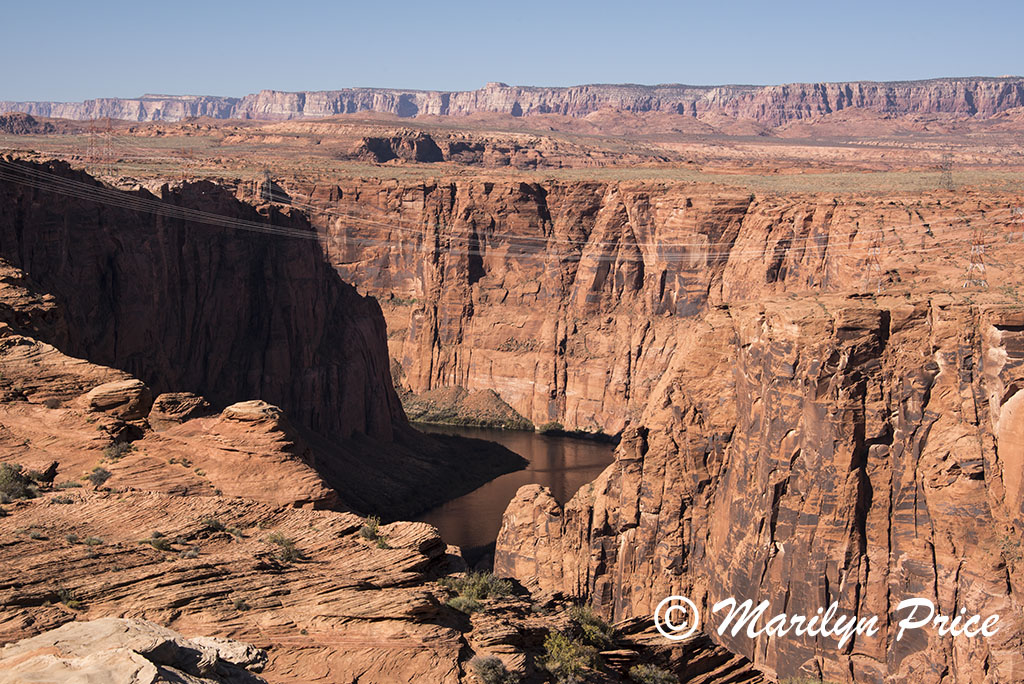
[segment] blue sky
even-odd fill
[[[946,76],[1024,74],[1024,51],[1017,36],[1024,21],[1024,3],[1015,0],[978,5],[940,0],[929,2],[738,2],[570,2],[522,0],[511,2],[349,2],[261,1],[93,2],[55,0],[45,3],[3,3],[4,64],[0,65],[0,100],[78,100],[91,97],[130,97],[145,93],[242,95],[262,89],[309,90],[364,86],[463,90],[496,81],[525,85],[568,85],[584,83],[776,83],[833,80],[902,80]]]

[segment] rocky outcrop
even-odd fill
[[[47,122],[40,122],[28,114],[17,112],[10,112],[8,113],[0,113],[0,133],[19,135],[52,133],[56,130],[54,126]]]
[[[266,653],[251,646],[225,639],[187,639],[175,632],[144,620],[134,619],[102,618],[87,622],[71,622],[39,635],[0,648],[0,683],[9,684],[30,681],[42,684],[78,681],[131,682],[135,684],[168,684],[186,681],[192,684],[258,684],[266,681],[248,671],[247,667],[259,671],[266,660]]]
[[[690,595],[707,616],[711,605],[728,597],[770,601],[770,612],[809,615],[835,601],[843,614],[879,618],[877,637],[858,636],[840,649],[832,638],[711,635],[719,643],[779,677],[811,675],[838,682],[1011,682],[1023,678],[1021,596],[1024,571],[1018,550],[1023,508],[1017,487],[1019,418],[1015,399],[1024,380],[1024,342],[1019,307],[953,305],[944,298],[879,299],[877,305],[824,296],[817,303],[790,301],[717,308],[679,336],[671,367],[652,393],[639,423],[625,432],[613,465],[563,508],[539,488],[523,488],[506,513],[496,550],[495,571],[521,579],[536,590],[585,597],[609,617],[650,616],[659,601],[670,594]],[[912,596],[929,599],[945,614],[1001,615],[999,634],[989,639],[948,639],[929,629],[896,641],[897,603]]]
[[[268,221],[291,228],[298,236],[311,229],[301,216],[271,209],[263,215],[210,182],[191,183],[155,196],[143,190],[128,192],[111,190],[60,163],[6,162],[0,183],[0,255],[60,302],[67,325],[59,338],[46,337],[47,330],[31,330],[70,355],[123,369],[157,392],[190,390],[222,406],[257,397],[284,408],[297,423],[320,433],[348,438],[356,433],[389,443],[395,425],[405,423],[400,404],[391,386],[382,317],[376,303],[340,280],[325,262],[317,241],[253,233]],[[229,227],[204,224],[204,211],[233,223]]]
[[[580,118],[606,108],[634,112],[667,112],[689,117],[714,115],[745,119],[772,126],[849,109],[863,109],[892,115],[933,114],[986,117],[1024,105],[1024,80],[1018,77],[995,78],[954,78],[904,82],[852,82],[791,84],[771,86],[587,85],[560,88],[519,86],[491,83],[479,90],[458,92],[356,88],[332,91],[285,92],[266,90],[240,98],[148,95],[137,99],[99,99],[76,103],[38,102],[0,102],[0,111],[15,111],[40,116],[80,119],[112,118],[139,121],[173,121],[195,116],[244,119],[288,119],[306,117],[322,117],[368,111],[389,113],[400,117],[431,116],[460,116],[488,112],[517,116],[551,113]]]

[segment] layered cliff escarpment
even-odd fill
[[[1009,682],[1022,680],[1021,581],[1020,411],[1024,373],[1024,318],[1019,305],[959,305],[941,296],[860,300],[837,297],[716,308],[677,334],[677,351],[636,426],[626,431],[612,466],[562,508],[541,488],[524,488],[506,511],[496,553],[496,570],[543,590],[585,597],[609,616],[650,615],[661,598],[673,594],[689,595],[704,609],[725,598],[770,600],[770,614],[811,614],[835,600],[844,614],[880,618],[881,632],[838,648],[833,638],[714,636],[717,641],[783,677],[809,674],[840,682]],[[944,639],[925,629],[896,642],[897,603],[913,596],[932,600],[944,614],[1001,615],[999,634],[989,639]]]
[[[293,202],[309,209],[319,229],[326,234],[329,258],[345,279],[380,298],[388,324],[389,347],[403,387],[417,394],[455,385],[471,391],[492,390],[536,426],[555,421],[570,429],[615,433],[639,416],[678,347],[677,331],[710,306],[773,295],[812,296],[840,292],[874,293],[880,280],[890,291],[907,292],[958,287],[967,264],[972,220],[982,223],[998,243],[1009,249],[1011,196],[970,192],[858,197],[820,193],[782,197],[680,183],[644,181],[484,181],[453,178],[430,183],[366,180],[323,185],[281,180]],[[989,263],[993,283],[1012,275],[1011,263]],[[879,241],[879,272],[869,274],[867,262],[874,240]]]
[[[383,317],[377,304],[341,280],[325,261],[315,233],[301,213],[265,206],[259,211],[211,182],[190,183],[152,193],[109,189],[60,163],[5,162],[0,187],[0,251],[11,287],[2,311],[13,332],[33,342],[47,343],[63,354],[122,371],[72,383],[71,393],[56,394],[32,377],[32,367],[4,369],[35,401],[73,399],[105,381],[139,378],[153,394],[184,391],[200,395],[217,410],[240,401],[261,400],[282,410],[288,418],[255,417],[248,428],[258,433],[262,421],[281,425],[285,441],[306,444],[295,453],[315,467],[317,488],[323,479],[341,495],[341,503],[363,512],[380,512],[389,518],[411,514],[473,488],[498,473],[517,467],[521,461],[509,452],[458,443],[455,438],[423,438],[408,427],[390,378]],[[245,433],[245,417],[237,411],[223,425]],[[218,427],[193,422],[193,439]],[[476,456],[467,462],[459,455],[468,449]],[[148,407],[134,418],[148,420]],[[139,431],[118,437],[136,440]],[[264,232],[283,228],[289,235]]]
[[[0,102],[0,111],[17,111],[39,116],[79,119],[113,118],[140,121],[174,121],[189,117],[252,119],[284,119],[328,116],[368,111],[389,113],[403,118],[423,115],[458,116],[489,112],[520,116],[551,113],[581,118],[605,108],[634,112],[667,112],[690,117],[717,115],[745,119],[772,126],[853,108],[897,115],[943,113],[984,117],[1024,105],[1024,81],[1016,77],[996,78],[956,78],[906,82],[848,82],[780,85],[774,86],[588,85],[560,88],[513,86],[494,82],[479,90],[458,92],[357,88],[332,91],[283,92],[266,90],[240,98],[148,95],[132,99],[103,98],[77,103],[41,102]]]

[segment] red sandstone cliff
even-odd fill
[[[568,428],[614,433],[638,418],[678,346],[676,331],[710,306],[774,295],[814,296],[845,291],[873,292],[878,284],[867,277],[865,265],[871,242],[883,225],[881,266],[887,286],[902,291],[944,289],[962,276],[971,234],[960,213],[986,223],[995,241],[1010,231],[1007,208],[1015,198],[966,192],[889,198],[813,195],[755,197],[746,193],[662,182],[491,182],[451,179],[428,184],[370,180],[318,185],[281,181],[298,206],[313,205],[314,222],[328,235],[329,258],[345,279],[380,298],[387,320],[392,358],[402,366],[404,384],[415,393],[448,386],[495,391],[517,411],[537,424],[556,421]],[[994,279],[1013,277],[1006,262],[992,271]]]
[[[158,194],[113,190],[62,163],[4,162],[0,167],[0,257],[32,282],[25,290],[49,305],[0,306],[0,318],[16,326],[18,332],[53,345],[65,354],[122,370],[142,380],[155,394],[186,391],[203,395],[218,409],[240,401],[261,400],[282,408],[310,446],[316,471],[348,507],[389,517],[408,516],[471,490],[500,473],[521,467],[521,459],[506,450],[448,437],[425,437],[409,428],[391,380],[383,316],[374,298],[361,296],[331,269],[312,228],[301,213],[264,205],[257,210],[210,181],[160,189]],[[271,225],[293,231],[288,237],[251,231]]]
[[[610,468],[562,509],[540,488],[524,488],[506,511],[496,553],[496,570],[540,589],[584,597],[615,618],[649,615],[665,595],[687,594],[705,609],[725,597],[771,601],[771,612],[810,614],[836,600],[842,612],[881,619],[881,635],[858,638],[841,650],[832,639],[713,637],[782,677],[808,672],[837,682],[1011,682],[1024,680],[1020,613],[1024,567],[1021,563],[1021,402],[1024,395],[1024,320],[1019,307],[950,305],[943,298],[880,299],[877,305],[835,298],[717,308],[678,334],[677,352],[635,427],[627,431]],[[993,639],[939,639],[932,630],[895,641],[896,604],[913,596],[932,599],[944,613],[1000,614],[1002,630]]]
[[[111,118],[138,121],[173,121],[196,116],[250,119],[285,119],[328,116],[367,111],[390,113],[404,118],[420,115],[462,116],[486,111],[511,115],[554,114],[582,117],[604,108],[635,112],[662,111],[693,117],[710,114],[746,119],[772,126],[852,108],[897,115],[946,113],[967,116],[988,117],[1011,108],[1024,106],[1024,80],[1016,77],[999,78],[955,78],[905,82],[851,82],[777,85],[773,86],[732,85],[714,86],[662,85],[585,85],[561,88],[518,86],[492,83],[478,90],[457,92],[358,88],[330,91],[283,92],[266,90],[243,97],[145,95],[135,99],[104,98],[77,103],[41,102],[0,102],[0,111],[18,111],[39,116],[79,119]]]

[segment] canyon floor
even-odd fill
[[[652,663],[683,682],[777,681],[996,683],[1024,681],[1021,631],[1024,414],[1024,111],[1014,109],[984,119],[950,114],[888,115],[856,109],[773,126],[751,120],[602,110],[586,116],[480,114],[407,118],[368,113],[287,121],[80,122],[12,114],[0,116],[4,210],[0,215],[0,461],[31,471],[32,496],[4,502],[0,519],[0,683],[45,670],[54,682],[69,672],[144,672],[155,681],[477,682],[471,658],[493,654],[527,681],[554,681],[542,664],[550,633],[584,634],[578,602],[617,628],[586,682],[640,681],[632,666]],[[427,524],[404,522],[420,489],[448,498],[514,464],[502,453],[454,467],[446,444],[417,436],[405,414],[445,422],[580,432],[621,438],[613,465],[563,507],[540,488],[524,488],[510,505],[497,542],[496,572],[515,581],[469,610],[450,580],[468,572],[458,552]],[[932,639],[896,646],[890,619],[879,641],[856,640],[846,650],[815,640],[782,643],[699,636],[677,646],[657,637],[649,618],[660,597],[683,592],[705,606],[733,591],[780,600],[810,612],[827,596],[855,614],[891,615],[893,597],[917,590],[949,605],[1004,610],[1009,627],[991,646]],[[60,630],[88,620],[96,632],[68,632],[88,647],[68,648]],[[285,229],[272,249],[254,248],[271,228]],[[212,342],[227,328],[238,333],[228,348]],[[244,283],[218,293],[226,273]],[[130,656],[97,662],[107,647]]]

